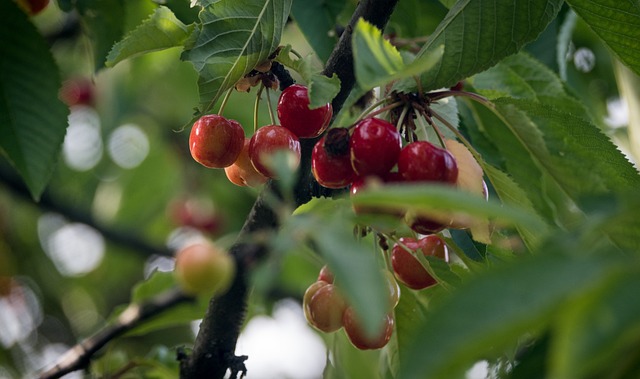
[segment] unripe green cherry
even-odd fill
[[[211,243],[202,242],[189,245],[178,251],[176,255],[175,271],[174,271],[177,281],[186,294],[197,295],[201,294],[208,295],[215,295],[223,293],[228,289],[232,281],[236,271],[235,262],[228,252]]]

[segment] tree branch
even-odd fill
[[[118,337],[151,318],[175,306],[189,301],[193,301],[194,298],[179,290],[173,290],[161,294],[142,304],[131,304],[123,311],[114,324],[108,326],[69,349],[69,350],[58,359],[54,366],[40,374],[39,379],[52,379],[59,378],[68,373],[86,368],[90,363],[92,356],[110,341]]]
[[[237,262],[238,272],[229,291],[224,295],[211,301],[196,338],[192,354],[187,357],[181,357],[181,379],[223,378],[228,368],[234,373],[247,373],[243,363],[246,357],[236,357],[234,353],[241,326],[245,316],[248,291],[248,273],[258,258],[266,254],[265,246],[253,243],[241,242],[232,246],[231,251]],[[328,61],[323,74],[330,76],[334,73],[341,79],[341,90],[332,103],[335,115],[338,113],[352,89],[355,82],[351,41],[353,29],[359,18],[363,18],[381,29],[385,26],[398,0],[362,0],[358,6]],[[266,196],[278,191],[273,182],[269,182],[256,201],[238,237],[238,241],[245,241],[252,232],[275,230],[278,226],[277,214],[267,205]],[[302,156],[298,181],[294,191],[296,205],[304,204],[314,196],[323,195],[323,189],[316,183],[311,174],[310,165],[312,149],[317,139],[302,140]]]

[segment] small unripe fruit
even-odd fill
[[[326,283],[328,284],[319,287],[310,299],[308,303],[308,312],[309,316],[308,320],[312,326],[321,331],[329,333],[338,330],[342,327],[343,314],[347,306],[346,301],[335,285]]]
[[[239,186],[244,186],[255,187],[265,183],[269,179],[254,169],[249,156],[249,152],[250,138],[245,138],[244,145],[236,161],[232,165],[225,168],[225,173],[230,182]]]
[[[344,329],[351,343],[358,349],[363,350],[379,349],[385,346],[389,341],[393,332],[394,320],[393,316],[390,314],[385,315],[380,321],[380,328],[376,335],[372,337],[366,334],[363,327],[354,310],[352,307],[348,307],[345,311],[343,317],[343,323]]]
[[[189,294],[196,295],[200,294],[213,295],[224,293],[230,285],[235,274],[235,263],[231,256],[224,250],[210,243],[195,243],[179,250],[176,255],[175,271],[176,279],[184,291]]]

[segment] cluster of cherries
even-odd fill
[[[366,118],[355,124],[351,132],[346,128],[331,129],[315,146],[312,153],[312,171],[317,181],[323,186],[336,189],[351,185],[351,194],[354,195],[372,182],[392,183],[409,182],[435,182],[451,185],[457,184],[458,168],[454,156],[446,150],[425,141],[413,141],[402,147],[401,135],[393,124],[378,118]],[[419,234],[435,233],[450,225],[440,220],[435,220],[429,216],[408,212],[398,215],[404,218],[409,227]],[[391,171],[396,166],[398,171]],[[356,208],[356,212],[364,210]]]
[[[400,292],[396,279],[411,289],[420,290],[433,286],[438,283],[411,252],[417,252],[427,256],[449,261],[448,250],[442,238],[436,235],[428,235],[419,239],[411,238],[401,238],[393,247],[390,253],[390,259],[394,275],[388,270],[383,270],[383,277],[385,281],[390,311],[382,319],[377,333],[372,336],[366,334],[360,320],[354,310],[347,302],[334,282],[334,276],[325,265],[321,270],[316,281],[307,288],[303,298],[303,304],[304,314],[309,324],[318,330],[327,333],[334,332],[343,328],[348,338],[355,347],[362,350],[379,349],[385,346],[389,341],[393,332],[394,320],[393,310],[399,302]]]
[[[309,109],[308,89],[301,85],[291,85],[283,91],[278,101],[277,110],[280,125],[268,125],[260,127],[250,138],[246,137],[242,126],[236,121],[214,114],[204,116],[194,123],[189,140],[190,151],[193,159],[208,168],[224,168],[228,179],[233,183],[240,186],[257,186],[276,176],[276,172],[272,169],[273,157],[277,152],[287,152],[289,163],[294,170],[300,164],[300,138],[315,138],[327,129],[333,113],[330,103],[314,109]]]
[[[384,271],[388,298],[389,311],[380,321],[380,328],[374,336],[367,335],[359,317],[341,294],[339,287],[334,284],[334,276],[325,265],[319,273],[317,281],[307,288],[303,298],[303,308],[306,319],[315,329],[328,333],[334,332],[343,328],[352,344],[360,350],[380,349],[385,346],[389,341],[393,332],[394,321],[393,310],[399,302],[400,290],[394,278],[388,271]]]

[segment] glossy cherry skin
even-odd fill
[[[312,319],[310,313],[309,303],[314,294],[321,288],[329,284],[325,281],[319,280],[310,285],[306,290],[303,296],[303,309],[304,315],[309,324],[312,324]]]
[[[405,146],[400,153],[398,159],[398,171],[405,181],[412,182],[418,182],[422,181],[455,184],[457,180],[458,170],[455,158],[446,150],[438,147],[426,141],[416,141]]]
[[[251,138],[249,148],[249,156],[252,164],[256,170],[263,175],[270,178],[274,178],[276,174],[268,168],[270,159],[272,159],[273,155],[279,151],[283,151],[289,153],[291,168],[294,169],[299,166],[301,154],[299,139],[288,129],[278,125],[268,125],[258,129]]]
[[[235,274],[236,269],[235,262],[228,252],[210,243],[196,243],[183,248],[176,253],[175,272],[176,279],[186,293],[193,294],[220,294],[226,291],[229,287]]]
[[[327,283],[322,285],[313,293],[308,302],[306,308],[308,312],[310,324],[319,330],[329,333],[340,329],[343,325],[343,314],[347,306],[346,301],[335,285]]]
[[[351,162],[354,170],[359,176],[376,175],[382,177],[391,170],[396,163],[401,149],[401,137],[394,125],[386,121],[375,118],[370,118],[360,121],[354,128],[350,140],[350,144]]]
[[[318,108],[313,109],[309,109],[308,89],[304,86],[295,84],[286,88],[281,95],[277,107],[277,111],[278,117],[282,126],[290,130],[299,138],[311,138],[319,136],[329,125],[333,113],[332,104],[328,103]]]
[[[371,337],[367,336],[361,323],[357,318],[357,315],[352,307],[348,307],[345,311],[343,317],[343,323],[344,329],[351,343],[357,348],[361,350],[366,350],[379,349],[385,346],[389,341],[393,332],[394,320],[393,316],[390,314],[386,314],[381,321],[380,326],[380,330],[375,337]]]
[[[250,138],[245,138],[243,147],[237,159],[232,165],[225,168],[225,173],[228,179],[234,184],[241,186],[255,187],[265,183],[268,179],[254,168],[249,157],[249,152]]]
[[[243,147],[245,135],[243,129],[239,123],[234,120],[230,120],[218,115],[213,114],[202,116],[199,120],[195,122],[191,130],[189,141],[190,152],[194,160],[206,167],[211,168],[223,168],[229,166],[235,162],[239,155]]]
[[[311,164],[312,173],[319,184],[327,188],[337,189],[345,187],[352,183],[356,176],[351,164],[350,156],[348,150],[343,154],[333,154],[326,148],[325,143],[326,137],[322,137],[315,145],[312,151]]]
[[[391,257],[392,266],[398,280],[410,288],[418,290],[426,288],[437,284],[437,282],[411,253],[404,249],[399,243],[392,248]],[[414,252],[421,252],[426,256],[430,256],[440,258],[447,262],[449,261],[448,250],[445,243],[439,236],[434,235],[430,235],[418,240],[411,238],[401,238],[399,242]]]

